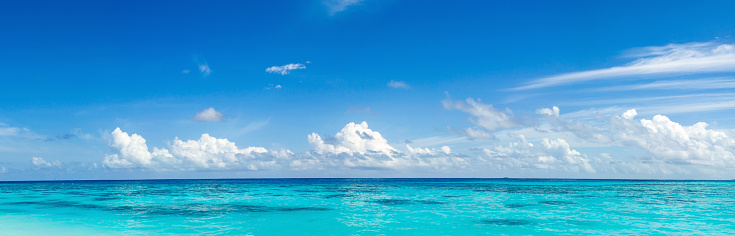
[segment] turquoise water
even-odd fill
[[[0,235],[144,235],[157,234],[290,235],[390,235],[409,234],[413,235],[546,234],[735,234],[735,181],[658,181],[500,179],[239,179],[235,180],[157,180],[121,181],[0,182]]]

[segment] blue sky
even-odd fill
[[[0,180],[67,179],[306,177],[479,177],[662,178],[732,179],[735,165],[735,64],[733,3],[728,1],[561,1],[473,1],[459,2],[411,1],[332,0],[326,1],[185,1],[175,2],[113,1],[26,1],[5,3],[0,11],[3,24],[0,64],[3,71],[0,96]]]

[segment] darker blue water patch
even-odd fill
[[[328,199],[339,198],[341,199],[344,198],[350,198],[355,197],[355,195],[349,194],[331,194],[330,195],[326,195],[322,198]]]
[[[295,192],[310,193],[314,193],[323,192],[318,190],[304,189],[298,189],[294,190],[291,190]]]
[[[449,204],[446,202],[437,201],[431,200],[417,200],[413,202],[415,202],[420,204],[431,205],[440,205]]]
[[[371,202],[377,203],[379,204],[392,206],[395,205],[411,205],[415,204],[434,205],[440,205],[447,204],[449,203],[439,201],[429,200],[417,200],[397,199],[381,199],[377,200],[368,201]]]
[[[402,199],[381,199],[377,200],[373,200],[370,202],[372,202],[384,205],[406,205],[413,204],[414,202],[410,200]]]
[[[277,211],[289,212],[302,211],[327,211],[334,210],[330,208],[318,207],[282,207],[280,208],[276,208]]]
[[[557,206],[572,205],[577,204],[576,202],[566,201],[540,201],[539,204],[550,205]]]
[[[568,186],[558,186],[536,185],[519,185],[497,184],[493,184],[491,185],[487,185],[477,186],[471,190],[473,191],[480,192],[494,192],[499,193],[522,194],[566,194],[575,193],[581,190]]]
[[[490,225],[501,226],[517,226],[532,225],[536,223],[534,222],[529,220],[521,219],[487,219],[485,220],[481,220],[481,223]]]
[[[26,211],[21,209],[14,209],[0,208],[0,213],[5,214],[11,214],[26,213]]]
[[[46,201],[31,201],[9,202],[4,204],[9,205],[28,205],[41,207],[56,208],[70,208],[91,209],[104,209],[104,207],[99,205],[90,204],[86,204],[75,202],[60,200],[48,200]]]
[[[139,206],[107,206],[59,200],[51,200],[49,201],[24,201],[4,203],[4,205],[21,206],[32,206],[54,208],[72,208],[88,210],[96,210],[120,213],[121,214],[141,214],[157,216],[189,216],[202,217],[216,215],[221,215],[231,213],[248,213],[271,212],[287,212],[310,211],[328,211],[332,208],[310,206],[300,207],[287,207],[277,206],[279,207],[242,204],[229,204],[211,205],[197,204],[175,205]]]
[[[520,208],[534,206],[537,204],[520,203],[512,203],[510,204],[505,204],[504,206],[507,208]]]
[[[120,197],[108,196],[110,197],[96,197],[92,199],[95,201],[110,201],[123,199]]]

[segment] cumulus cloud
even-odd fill
[[[675,164],[692,164],[723,167],[735,164],[735,141],[724,132],[708,129],[708,123],[700,122],[690,126],[684,126],[670,120],[667,116],[657,115],[650,120],[642,119],[638,121],[634,120],[637,113],[635,110],[629,110],[620,117],[611,117],[611,133],[618,139],[626,143],[631,144],[649,152],[653,158]]]
[[[364,0],[326,0],[322,3],[328,8],[330,14],[332,14],[332,15],[345,10],[349,7],[360,3]]]
[[[492,137],[492,132],[501,129],[508,129],[517,127],[520,124],[511,116],[511,112],[509,109],[504,112],[493,107],[492,104],[484,104],[479,100],[475,101],[473,98],[468,98],[464,101],[457,101],[447,98],[441,102],[446,110],[459,110],[472,115],[468,119],[469,121],[483,129],[484,130],[474,129],[465,129],[465,134],[471,137]]]
[[[134,168],[163,171],[180,170],[190,171],[195,170],[264,170],[287,169],[295,170],[336,169],[392,169],[421,168],[438,170],[442,169],[467,167],[468,160],[460,155],[453,153],[448,146],[443,146],[438,149],[406,146],[407,151],[401,151],[391,146],[379,132],[369,129],[366,121],[358,124],[350,123],[332,137],[325,139],[315,133],[308,135],[308,140],[313,149],[308,152],[294,153],[287,149],[271,150],[261,147],[239,148],[234,142],[204,134],[197,140],[182,140],[175,138],[166,149],[154,147],[150,152],[145,139],[139,135],[123,132],[118,128],[113,131],[110,145],[117,153],[106,156],[102,162],[105,167],[115,169]]]
[[[699,122],[689,126],[679,124],[662,115],[656,115],[651,119],[634,119],[639,115],[636,109],[627,110],[618,116],[614,115],[603,118],[605,122],[602,127],[594,127],[588,123],[572,120],[566,120],[559,117],[559,111],[558,107],[538,109],[537,113],[546,116],[554,132],[568,131],[579,137],[615,146],[635,147],[645,151],[645,155],[637,157],[631,162],[625,163],[611,159],[610,163],[615,163],[616,168],[625,168],[639,171],[646,166],[657,169],[663,173],[681,173],[683,170],[671,171],[677,169],[671,166],[687,165],[713,169],[721,169],[735,164],[735,141],[726,132],[709,129],[709,125],[704,122]]]
[[[280,66],[274,66],[266,68],[265,72],[286,75],[290,73],[291,71],[299,69],[304,69],[307,67],[303,64],[297,63],[291,63],[293,64],[288,64]]]
[[[576,72],[552,76],[533,80],[523,86],[517,87],[512,90],[522,90],[535,89],[569,84],[589,81],[615,78],[627,76],[660,75],[668,75],[702,73],[735,72],[735,44],[718,44],[713,42],[703,43],[674,44],[658,47],[647,47],[635,50],[628,56],[638,58],[626,65],[603,69]]]
[[[369,129],[366,121],[359,124],[349,123],[328,142],[315,133],[308,135],[309,142],[314,150],[308,154],[313,158],[310,163],[325,166],[340,168],[373,168],[396,169],[417,168],[440,169],[459,168],[468,166],[468,160],[452,153],[448,146],[444,146],[439,149],[434,149],[406,146],[407,152],[399,151],[388,143],[379,132]]]
[[[412,88],[409,85],[402,81],[396,81],[392,80],[388,82],[387,86],[391,88],[408,89]]]
[[[325,142],[318,134],[314,133],[308,135],[309,143],[313,146],[316,153],[322,154],[326,153],[331,154],[338,154],[345,153],[350,155],[357,154],[380,154],[388,156],[392,156],[397,152],[379,132],[369,129],[367,122],[364,122],[357,124],[350,122],[342,130],[335,135],[335,141],[331,144]]]
[[[293,153],[288,150],[271,150],[261,147],[249,147],[242,149],[238,148],[234,143],[224,139],[214,138],[207,134],[203,134],[198,140],[189,140],[185,141],[175,138],[169,149],[155,147],[150,152],[144,138],[136,134],[129,135],[117,128],[112,133],[111,147],[119,153],[106,156],[102,163],[109,168],[140,168],[158,170],[221,170],[240,169],[255,170],[273,168],[277,165],[275,160],[289,158]]]
[[[560,109],[554,105],[552,108],[546,108],[538,109],[536,113],[544,116],[550,126],[550,130],[558,132],[570,132],[580,138],[594,142],[601,143],[607,143],[612,142],[612,139],[601,131],[589,123],[578,120],[574,120],[564,119],[560,117]]]
[[[59,167],[63,164],[57,160],[49,162],[44,159],[40,157],[33,157],[32,160],[33,165],[37,167],[37,168],[54,167]]]
[[[195,115],[192,119],[196,121],[205,122],[214,122],[223,121],[226,117],[221,113],[215,110],[215,109],[211,107],[206,109],[205,109],[196,114]]]
[[[145,139],[141,136],[137,134],[128,135],[128,133],[124,132],[119,128],[117,128],[111,133],[112,137],[109,145],[120,153],[118,154],[107,155],[103,161],[106,166],[114,168],[148,167],[150,167],[153,156],[148,150]],[[164,155],[158,149],[156,154]]]
[[[597,172],[590,163],[590,159],[586,156],[575,150],[570,148],[569,144],[563,139],[551,139],[543,138],[540,143],[534,144],[527,141],[523,135],[516,135],[517,141],[510,143],[506,146],[499,145],[493,148],[486,148],[482,150],[489,158],[489,162],[503,169],[538,169],[559,170],[573,172],[587,172],[592,173]]]

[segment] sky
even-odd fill
[[[402,177],[700,179],[735,179],[735,18],[733,1],[415,1],[391,0],[221,1],[29,1],[4,2],[0,12],[3,28],[0,39],[0,180],[129,179],[181,178]]]

